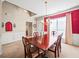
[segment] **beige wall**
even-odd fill
[[[2,15],[2,4],[1,0],[0,1],[0,35],[1,37],[1,33],[2,29],[1,27]]]
[[[2,16],[1,18],[2,14],[2,4],[1,0],[0,1],[0,56],[2,54],[1,43],[1,33],[2,29],[1,26]]]
[[[1,35],[2,44],[4,44],[12,42],[19,40],[21,40],[23,35],[25,35],[26,27],[26,22],[34,22],[34,19],[30,18],[30,17],[27,11],[24,11],[24,9],[17,6],[8,2],[4,1],[2,5],[2,18],[3,16],[2,22],[4,22],[4,24],[8,21],[12,22],[13,25],[15,22],[16,26],[15,29],[13,26],[13,31],[9,32],[6,32],[5,30],[5,26],[3,27],[1,32],[3,33],[1,34],[2,36]]]
[[[4,2],[2,6],[3,10],[3,21],[4,23],[8,21],[10,21],[14,24],[15,22],[16,26],[16,27],[12,29],[15,31],[21,31],[19,32],[23,31],[21,32],[25,31],[26,27],[25,24],[26,26],[26,21],[29,21],[30,20],[31,22],[29,14],[27,13],[29,12],[25,12],[24,9],[21,8],[17,6],[7,2]],[[5,32],[5,28],[4,26],[4,30]],[[4,14],[7,13],[7,15]]]
[[[37,20],[37,29],[36,29],[40,34],[41,36],[43,34],[44,28],[44,17],[38,17]]]

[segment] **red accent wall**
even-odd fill
[[[10,22],[6,22],[5,26],[5,30],[8,31],[12,31],[12,23]]]
[[[75,10],[71,12],[72,20],[72,33],[79,34],[79,10]]]

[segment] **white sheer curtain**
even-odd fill
[[[62,40],[64,43],[65,39],[64,41],[65,37],[66,25],[66,16],[64,17],[57,18],[53,19],[50,19],[50,37],[52,37],[51,32],[53,31],[57,31],[61,33],[63,33],[63,40]]]
[[[65,43],[70,44],[72,44],[72,24],[71,17],[71,13],[67,13],[66,16],[66,36]]]
[[[65,42],[65,38],[66,26],[66,17],[62,17],[58,19],[58,32],[64,33],[63,34],[62,39],[63,37],[62,41]]]

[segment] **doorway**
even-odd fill
[[[32,22],[26,22],[26,36],[32,36]]]

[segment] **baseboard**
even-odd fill
[[[8,45],[12,43],[14,43],[18,41],[22,41],[20,40],[15,40],[17,41],[13,41],[8,43],[2,44],[2,46]]]
[[[73,43],[74,46],[79,46],[79,42],[75,42],[77,43]]]

